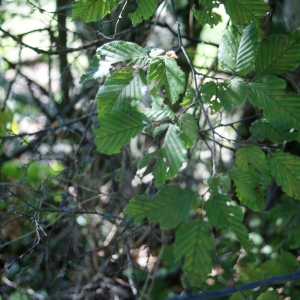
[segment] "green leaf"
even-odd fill
[[[288,142],[299,139],[299,133],[297,132],[280,131],[273,127],[270,123],[263,119],[253,122],[250,128],[250,132],[260,141],[265,141],[263,140],[268,139],[276,143],[281,143],[284,141],[288,141]]]
[[[290,36],[272,34],[265,40],[261,42],[255,64],[256,71],[263,74],[272,74],[281,73],[289,71],[293,71],[300,63],[300,31],[295,31],[290,34]]]
[[[136,65],[141,67],[145,65],[149,58],[148,52],[137,44],[131,42],[121,41],[114,41],[109,43],[108,43],[97,49],[97,54],[105,57],[105,61],[112,63],[130,61],[130,64]]]
[[[271,125],[279,130],[289,129],[293,128],[298,130],[300,127],[300,98],[297,94],[293,93],[288,94],[284,94],[284,90],[286,86],[286,82],[282,79],[278,78],[274,76],[260,76],[257,77],[249,83],[249,91],[248,95],[251,102],[256,106],[264,110],[265,118]]]
[[[198,218],[194,220],[189,220],[176,231],[174,247],[174,258],[177,260],[183,259],[183,264],[182,269],[184,273],[182,281],[185,286],[198,287],[200,283],[204,281],[212,269],[212,265],[213,261],[215,244],[211,233],[210,232],[210,227],[208,223],[203,221],[199,215]]]
[[[129,16],[132,21],[133,24],[140,23],[144,20],[142,19],[146,20],[150,18],[154,13],[157,5],[157,0],[138,0],[136,1],[138,5],[137,9],[134,13],[130,13]]]
[[[145,163],[155,156],[158,157],[158,161],[157,161],[153,171],[153,174],[155,178],[155,186],[159,186],[163,184],[166,180],[170,179],[177,174],[182,165],[186,159],[186,149],[184,144],[182,140],[177,133],[180,130],[177,126],[170,124],[163,143],[162,148],[158,150],[153,153],[148,154],[143,158],[142,163],[139,163],[139,168],[146,166]]]
[[[153,172],[153,175],[155,179],[155,186],[160,186],[164,184],[167,178],[166,175],[166,166],[164,162],[163,156],[159,156],[157,159]]]
[[[210,0],[198,0],[199,5],[203,6],[201,11],[196,10],[194,6],[193,5],[192,9],[194,16],[198,22],[202,25],[209,24],[211,28],[212,27],[218,24],[222,19],[220,15],[212,11],[214,7],[215,8],[219,7],[219,2],[218,4],[215,0],[214,2]]]
[[[155,152],[152,152],[142,157],[138,163],[137,167],[139,168],[137,169],[141,169],[147,166],[148,165],[150,160],[157,157],[158,153],[158,151],[153,151]]]
[[[177,133],[179,127],[172,125],[170,125],[165,137],[163,145],[159,153],[159,156],[166,159],[167,166],[165,163],[165,172],[160,173],[161,181],[155,183],[156,187],[160,185],[167,180],[170,179],[177,174],[182,165],[186,159],[186,150],[182,140],[180,138]]]
[[[173,112],[168,105],[164,104],[164,99],[162,96],[158,95],[152,95],[153,100],[152,104],[152,108],[147,108],[139,107],[138,110],[144,114],[150,119],[154,121],[166,121],[170,120],[174,121],[175,120],[175,116]]]
[[[291,217],[299,214],[300,208],[299,204],[298,204],[294,202],[286,202],[276,205],[270,212],[269,210],[268,216],[270,219],[287,218],[290,216]]]
[[[233,167],[228,173],[230,177],[234,182],[236,189],[237,196],[239,200],[252,210],[257,211],[262,211],[264,203],[264,196],[259,186],[260,184],[259,180],[251,175],[249,171],[237,168],[238,167]]]
[[[185,143],[186,144],[186,148],[189,148],[194,145],[198,138],[198,128],[194,118],[192,115],[185,113],[180,116],[179,122],[180,128],[180,137]]]
[[[172,125],[170,125],[168,130],[166,134],[164,142],[160,152],[160,156],[166,159],[167,163],[165,166],[166,173],[165,174],[165,180],[169,179],[176,175],[184,162],[185,162],[186,158],[186,150],[182,140],[180,138],[177,133],[179,127]]]
[[[224,80],[224,82],[220,84],[219,83],[218,92],[218,96],[225,110],[226,110],[231,113],[232,109],[232,104],[238,106],[242,105],[246,99],[247,98],[248,88],[245,82],[240,80],[234,79],[232,80]]]
[[[265,1],[259,0],[221,0],[225,5],[226,11],[229,16],[234,24],[239,24],[241,25],[253,23],[259,26],[262,19],[266,16],[270,9],[270,7],[263,2]]]
[[[182,101],[180,104],[180,106],[188,106],[193,103],[194,100],[196,95],[195,90],[194,88],[190,87],[186,90],[186,92]]]
[[[174,228],[182,222],[186,220],[194,202],[194,194],[190,191],[186,189],[182,189],[176,185],[168,185],[161,188],[151,200],[144,196],[138,196],[131,199],[124,209],[124,214],[129,218],[134,218],[134,224],[139,225],[146,217],[151,222],[160,222],[160,229],[166,230]]]
[[[82,21],[87,23],[89,22],[93,22],[97,21],[101,19],[111,12],[113,8],[117,7],[120,2],[123,2],[120,0],[82,0],[75,2],[74,0],[72,6],[73,6],[72,15],[72,20],[78,18]]]
[[[110,62],[107,62],[101,59],[101,57],[99,54],[95,54],[93,58],[87,72],[81,76],[80,81],[81,84],[84,84],[90,81],[94,80],[99,79],[110,74],[110,70],[112,66]]]
[[[255,60],[257,54],[258,46],[258,35],[256,27],[252,23],[245,28],[241,26],[232,26],[226,30],[222,38],[220,46],[218,55],[220,64],[225,71],[243,76],[247,74],[254,69],[253,64]]]
[[[214,114],[221,110],[223,107],[221,102],[219,102],[217,96],[216,96],[218,92],[218,87],[215,82],[211,81],[210,81],[201,86],[200,93],[201,99],[202,97],[203,102],[209,104],[209,106],[211,110],[211,114]]]
[[[6,132],[6,130],[8,123],[11,123],[13,119],[13,115],[14,115],[12,111],[7,107],[6,106],[4,112],[0,107],[0,136],[5,136]],[[1,101],[0,103],[2,104]]]
[[[103,76],[107,76],[110,74],[110,70],[113,68],[112,64],[119,62],[124,62],[129,61],[133,65],[142,66],[146,64],[149,57],[148,52],[144,49],[134,43],[122,41],[114,41],[109,43],[108,43],[97,49],[96,53],[93,58],[89,68],[87,72],[81,76],[80,83],[83,84],[89,81],[102,78]]]
[[[260,295],[257,299],[258,300],[280,300],[280,297],[278,292],[276,291],[269,291],[265,292],[261,294]]]
[[[155,79],[157,81],[156,85],[151,89],[151,94],[156,94],[163,85],[165,85],[165,90],[166,96],[170,99],[173,104],[178,100],[180,94],[184,92],[185,82],[185,76],[181,69],[178,66],[174,58],[169,57],[165,56],[163,57],[155,57],[151,59],[150,64],[148,71],[148,84],[152,83]]]
[[[152,58],[158,56],[164,52],[164,50],[159,48],[157,48],[153,46],[148,46],[144,47],[144,50],[146,50],[150,58]]]
[[[134,68],[130,67],[125,67],[115,72],[114,72],[112,76],[108,78],[105,82],[100,88],[98,92],[96,100],[98,107],[98,115],[115,110],[124,109],[130,109],[137,106],[138,102],[142,100],[143,97],[147,90],[146,78],[144,73],[141,69],[137,72]]]
[[[299,182],[300,178],[300,159],[295,157],[289,153],[285,153],[278,149],[275,153],[269,153],[268,156],[269,161],[271,170],[271,174],[275,177],[276,182],[288,196],[293,197],[296,199],[300,200],[300,186]]]
[[[257,211],[261,211],[263,207],[264,203],[264,197],[265,191],[268,186],[271,182],[271,177],[269,167],[264,153],[259,147],[252,145],[239,149],[236,153],[236,166],[229,171],[229,175],[235,183],[237,195],[240,201],[242,202],[251,209]]]
[[[200,96],[201,96],[204,103],[210,103],[213,96],[215,96],[217,93],[217,86],[215,82],[213,81],[208,81],[210,82],[206,82],[203,86],[202,84],[200,91]]]
[[[234,233],[237,239],[246,250],[251,250],[252,246],[248,236],[247,230],[242,223],[243,221],[243,213],[242,208],[238,206],[232,201],[230,197],[224,195],[218,194],[212,194],[209,200],[206,202],[205,207],[209,220],[216,228],[220,229],[224,229],[229,227]]]
[[[296,227],[289,231],[288,234],[288,239],[287,244],[289,245],[289,249],[296,249],[300,247],[300,230],[299,226],[296,226]]]
[[[156,127],[153,132],[153,137],[157,136],[158,134],[162,133],[162,132],[167,130],[169,126],[169,124],[163,124],[161,125]]]
[[[247,145],[247,146],[239,149],[236,153],[236,166],[239,168],[250,172],[253,177],[258,179],[263,187],[267,187],[271,183],[271,179],[269,166],[264,152],[257,146],[253,145]]]
[[[109,113],[105,113],[103,116],[99,116],[97,120],[100,124],[100,128],[93,128],[95,136],[95,143],[99,152],[107,154],[112,154],[120,152],[122,146],[130,141],[130,139],[134,137],[140,133],[148,121],[146,117],[142,114],[136,111],[132,110],[128,111],[124,110],[117,110]]]

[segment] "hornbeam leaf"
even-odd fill
[[[165,138],[162,147],[154,152],[148,154],[142,158],[138,165],[139,168],[142,168],[146,166],[151,158],[158,157],[157,161],[153,170],[153,174],[155,178],[155,186],[159,186],[163,184],[166,180],[170,179],[177,174],[182,165],[186,159],[186,149],[183,140],[179,137],[178,133],[179,129],[177,126],[170,124],[165,136]]]
[[[82,75],[80,79],[80,83],[83,84],[93,80],[99,79],[110,74],[111,64],[110,62],[107,62],[101,59],[101,57],[99,54],[95,54],[92,60],[88,70],[85,74]]]
[[[221,0],[225,4],[225,8],[227,13],[230,17],[233,23],[242,25],[247,24],[253,23],[259,25],[261,20],[266,16],[269,11],[270,7],[263,2],[265,1],[257,0]]]
[[[271,125],[279,130],[290,129],[292,128],[296,129],[300,129],[300,97],[296,93],[284,94],[284,90],[286,86],[286,82],[282,79],[278,78],[274,76],[260,76],[252,80],[249,84],[249,91],[248,95],[251,102],[256,106],[264,110],[265,118]]]
[[[153,175],[155,179],[155,186],[160,186],[164,184],[166,180],[166,166],[164,162],[163,156],[159,156],[157,159],[153,172]]]
[[[151,94],[156,94],[163,85],[165,85],[165,90],[166,96],[170,99],[173,104],[178,100],[180,94],[184,92],[185,82],[185,76],[181,69],[178,66],[174,58],[169,57],[165,56],[163,57],[155,57],[151,59],[150,64],[148,71],[148,79],[147,77],[148,84],[152,83],[155,79],[157,81],[156,85],[151,89]]]
[[[148,165],[150,160],[157,157],[159,153],[159,150],[149,153],[141,158],[137,165],[138,169],[141,169],[147,166]]]
[[[281,73],[289,71],[293,71],[300,63],[300,31],[295,31],[290,34],[290,36],[272,34],[265,40],[261,42],[255,64],[256,71],[262,74],[272,74]]]
[[[232,80],[224,80],[224,82],[219,84],[218,88],[218,92],[217,94],[219,99],[223,106],[226,111],[231,112],[232,110],[232,104],[238,106],[242,105],[246,99],[247,98],[248,88],[245,82],[240,80],[234,79]]]
[[[269,167],[264,152],[258,147],[254,145],[250,145],[239,149],[236,153],[236,167],[234,167],[229,171],[229,175],[234,182],[235,183],[237,195],[240,201],[242,202],[251,209],[257,211],[261,211],[263,207],[264,203],[264,197],[265,191],[271,182],[271,177]]]
[[[186,143],[186,147],[189,148],[194,145],[198,138],[198,129],[197,124],[193,116],[189,114],[185,113],[181,115],[179,120],[180,130],[181,130],[180,135],[181,139]]]
[[[178,127],[174,126],[175,125],[170,125],[165,137],[164,142],[161,149],[160,156],[161,156],[166,159],[167,163],[167,165],[165,165],[166,171],[165,176],[165,180],[167,180],[171,178],[176,175],[184,162],[185,162],[186,158],[186,149],[183,142],[180,138],[177,133]]]
[[[156,8],[157,4],[157,0],[137,0],[137,2],[138,6],[136,11],[132,13],[129,14],[129,18],[131,19],[133,24],[140,23],[144,20],[142,19],[146,20],[150,18],[153,14]]]
[[[191,87],[189,87],[186,91],[182,101],[180,104],[180,106],[188,106],[193,103],[194,99],[195,101],[196,92],[195,94],[195,89]]]
[[[146,217],[151,222],[160,222],[160,229],[166,230],[174,228],[187,219],[190,211],[194,202],[194,194],[190,191],[186,189],[182,189],[176,185],[168,185],[161,188],[151,200],[144,196],[137,196],[131,199],[124,209],[124,214],[129,218],[134,218],[134,224],[139,225]]]
[[[134,137],[140,133],[148,121],[146,117],[142,114],[136,111],[132,110],[127,111],[125,110],[117,110],[98,117],[98,121],[101,127],[97,128],[93,128],[95,136],[95,143],[99,152],[107,154],[112,154],[120,152],[122,146],[130,141],[130,139]]]
[[[215,114],[216,113],[222,109],[224,103],[221,103],[217,97],[219,87],[215,82],[211,81],[210,82],[206,82],[205,84],[201,86],[200,93],[200,95],[204,103],[208,103],[211,110],[211,114]]]
[[[72,6],[73,7],[72,14],[72,18],[73,20],[77,18],[78,18],[82,21],[87,23],[89,22],[93,22],[97,21],[101,19],[111,12],[112,9],[118,6],[118,4],[122,2],[122,0],[108,0],[104,1],[94,0],[82,0],[75,2],[74,0]]]
[[[120,62],[124,62],[130,60],[130,64],[134,64],[139,66],[143,66],[147,62],[148,58],[148,52],[137,44],[131,42],[121,41],[115,41],[108,43],[97,49],[97,54],[102,55],[100,56],[105,56],[105,61],[112,63]]]
[[[138,73],[134,68],[129,67],[125,67],[113,73],[113,75],[106,79],[105,83],[101,86],[98,92],[96,100],[98,107],[98,115],[114,110],[125,109],[130,109],[137,106],[138,102],[142,100],[143,97],[147,90],[146,78],[144,72],[140,69]]]
[[[203,282],[212,269],[212,264],[214,256],[214,252],[215,244],[211,233],[209,224],[203,221],[199,215],[195,220],[189,220],[178,229],[175,234],[174,253],[174,258],[177,260],[183,259],[183,264],[182,269],[184,273],[182,280],[184,285],[194,287],[199,286],[199,282]]]
[[[147,108],[139,107],[138,110],[144,114],[150,119],[154,121],[173,120],[175,119],[175,116],[173,112],[168,105],[164,104],[164,99],[162,96],[158,95],[152,95],[153,101],[151,106],[153,106],[151,108]]]
[[[198,0],[199,5],[203,6],[201,11],[198,11],[193,5],[192,9],[194,16],[198,22],[202,25],[208,24],[212,27],[218,24],[222,19],[220,15],[214,12],[213,13],[213,8],[215,8],[219,7],[219,2],[218,4],[215,0],[214,2],[210,0]]]
[[[258,146],[254,145],[247,145],[247,146],[239,149],[236,153],[236,166],[239,168],[250,172],[253,177],[258,179],[263,187],[267,187],[271,182],[270,170],[267,161],[265,154]]]
[[[270,123],[263,119],[261,119],[252,123],[250,130],[251,133],[256,136],[256,137],[259,141],[263,141],[266,139],[268,139],[276,143],[281,143],[284,141],[289,141],[287,142],[293,141],[299,139],[299,132],[280,131],[273,127]]]
[[[285,153],[281,150],[278,150],[274,153],[269,153],[268,156],[269,164],[270,162],[271,173],[275,178],[276,182],[288,196],[293,197],[300,200],[300,159],[295,157],[289,153]]]
[[[228,173],[230,177],[234,182],[237,195],[238,199],[250,209],[256,211],[262,211],[264,203],[264,196],[263,192],[260,187],[260,181],[252,176],[249,170],[245,170],[235,167],[233,167]]]
[[[131,42],[119,41],[112,41],[114,42],[107,43],[97,49],[96,53],[93,58],[90,66],[87,72],[81,76],[80,83],[85,83],[92,80],[101,78],[109,75],[112,68],[112,64],[119,62],[124,62],[129,61],[129,64],[136,65],[140,67],[146,64],[147,60],[149,59],[149,55],[147,51],[141,47],[136,44]]]
[[[257,299],[258,300],[276,300],[280,299],[277,291],[269,291],[261,293]],[[274,276],[273,273],[272,275]]]
[[[219,60],[220,64],[225,71],[229,72],[243,76],[247,74],[254,69],[253,64],[256,58],[258,47],[258,35],[256,27],[252,23],[245,28],[241,26],[231,26],[223,35],[219,49]]]
[[[162,124],[158,126],[153,130],[153,137],[154,137],[160,134],[168,129],[169,125],[170,124]]]
[[[242,208],[238,206],[233,202],[229,196],[218,194],[212,194],[209,200],[206,202],[205,207],[209,220],[216,228],[220,229],[224,229],[229,227],[234,233],[237,239],[246,250],[251,250],[252,247],[249,239],[247,230],[242,223],[243,221],[243,213]]]

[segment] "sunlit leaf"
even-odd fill
[[[187,106],[193,103],[194,100],[196,95],[194,88],[190,87],[186,90],[186,92],[182,101],[180,104],[182,106]]]
[[[203,8],[200,10],[197,10],[193,5],[192,9],[194,16],[198,22],[202,25],[208,24],[212,27],[218,24],[222,19],[220,15],[215,12],[213,12],[213,8],[215,8],[219,7],[219,3],[215,1],[207,0],[198,0],[199,5]]]
[[[111,63],[101,59],[101,57],[99,54],[95,54],[90,64],[89,68],[87,72],[81,76],[80,81],[81,84],[83,84],[93,80],[99,79],[110,74],[110,70],[112,67]]]
[[[186,189],[182,189],[176,185],[168,185],[161,188],[154,197],[150,199],[144,196],[139,196],[132,198],[124,210],[124,214],[129,218],[134,218],[134,224],[139,225],[146,217],[151,222],[160,222],[160,228],[164,230],[174,228],[182,222],[186,220],[194,202],[194,194],[190,191]]]
[[[110,76],[100,88],[98,92],[96,100],[98,107],[98,115],[114,110],[125,109],[130,109],[137,106],[138,102],[141,101],[147,90],[146,78],[144,73],[141,69],[138,73],[134,68],[129,67],[125,67],[115,72]]]
[[[214,114],[219,111],[223,108],[222,104],[217,97],[218,91],[218,86],[215,82],[211,81],[210,81],[201,86],[200,93],[201,98],[203,102],[209,104],[210,110],[211,108],[211,113]]]
[[[219,85],[218,92],[218,96],[223,106],[227,111],[231,112],[232,108],[232,104],[236,106],[239,106],[243,104],[247,98],[248,90],[248,88],[245,82],[241,80],[234,79],[232,80],[224,80],[224,82],[220,84]]]
[[[105,57],[105,61],[112,63],[129,61],[129,63],[134,65],[143,66],[147,62],[148,58],[148,52],[143,48],[136,44],[131,42],[119,41],[115,41],[108,43],[97,49],[98,54]]]
[[[129,14],[129,18],[131,19],[133,24],[140,23],[144,20],[142,19],[146,20],[150,18],[153,14],[156,8],[157,4],[157,0],[138,0],[136,1],[138,5],[138,6],[136,11],[132,13]]]
[[[120,62],[124,62],[128,61],[132,65],[142,66],[146,63],[149,58],[149,54],[146,50],[134,43],[122,41],[112,41],[114,42],[107,43],[97,49],[96,53],[94,56],[87,72],[81,76],[80,83],[84,84],[89,81],[102,78],[104,76],[108,76],[113,68],[113,64]]]
[[[80,0],[78,1],[73,1],[72,19],[75,20],[74,19],[78,18],[82,21],[87,23],[88,22],[93,22],[97,21],[101,19],[111,12],[112,9],[118,6],[119,3],[123,1],[119,0],[108,0],[104,1],[98,0]]]
[[[165,56],[163,57],[155,57],[151,59],[149,68],[148,73],[148,84],[152,83],[155,79],[157,81],[156,85],[151,89],[151,94],[156,94],[160,89],[165,84],[165,93],[168,98],[174,103],[178,100],[180,94],[184,92],[185,80],[185,76],[181,69],[178,66],[174,58],[169,57]]]
[[[95,136],[95,143],[99,152],[107,154],[112,154],[120,152],[121,149],[124,144],[129,142],[131,138],[132,138],[139,134],[147,123],[148,122],[146,116],[136,111],[132,110],[128,111],[124,110],[117,110],[105,114],[97,119],[101,127],[93,129]]]
[[[164,104],[164,99],[162,96],[158,95],[152,95],[153,100],[151,108],[147,108],[139,107],[138,110],[144,114],[150,119],[154,121],[174,120],[175,116],[173,112],[168,105]]]
[[[232,26],[227,30],[225,32],[222,38],[220,46],[218,55],[220,64],[225,71],[235,74],[238,74],[242,76],[247,74],[254,69],[253,64],[255,60],[257,54],[258,48],[258,36],[256,27],[252,23],[245,28],[241,26]]]

